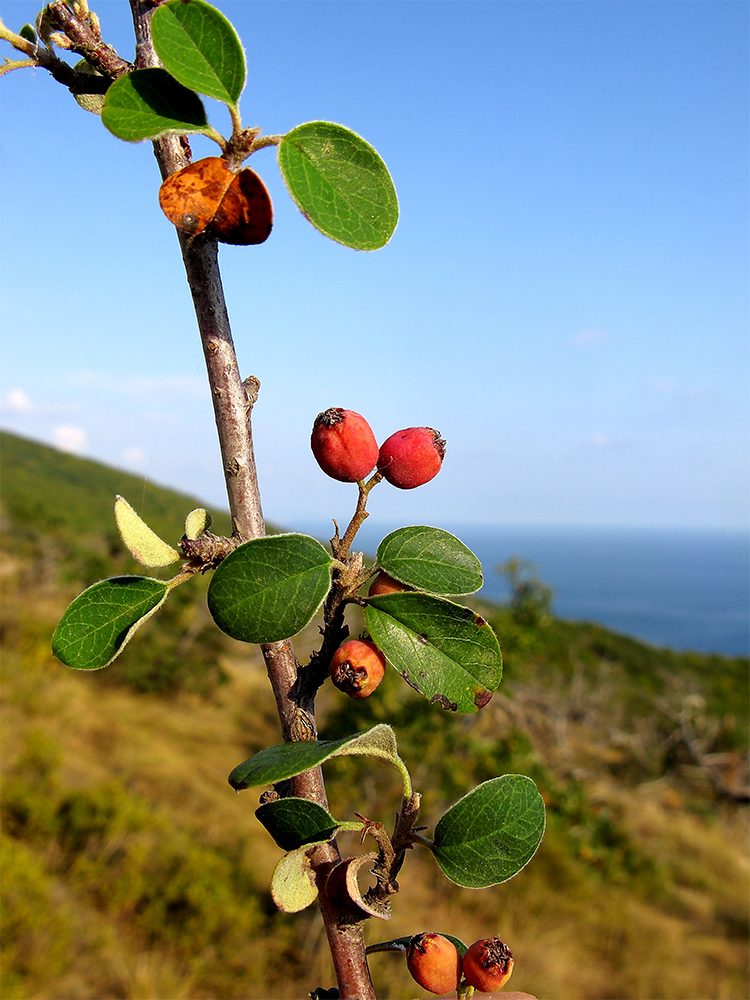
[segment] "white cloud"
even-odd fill
[[[145,465],[147,461],[147,456],[144,450],[138,446],[133,446],[124,450],[121,454],[121,461],[128,467],[135,467],[139,469]]]
[[[608,334],[600,329],[592,328],[590,329],[584,329],[578,332],[571,337],[569,342],[573,347],[591,349],[599,347],[608,340]]]
[[[76,454],[81,454],[84,450],[87,438],[86,431],[81,427],[74,425],[58,425],[52,429],[52,438],[53,442],[60,450]]]
[[[591,442],[597,447],[606,447],[612,444],[612,439],[606,435],[601,433],[594,433],[591,438]]]
[[[82,371],[69,377],[68,383],[76,388],[96,389],[110,393],[119,393],[123,395],[140,397],[161,394],[177,394],[181,396],[204,396],[206,389],[205,376],[182,374],[159,376],[133,376],[123,379],[109,373]]]
[[[20,388],[10,389],[3,401],[2,406],[2,410],[6,412],[19,413],[28,413],[33,411],[34,407],[27,393]]]

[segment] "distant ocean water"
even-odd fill
[[[509,595],[505,579],[494,569],[514,554],[535,564],[535,574],[555,590],[553,610],[561,618],[595,622],[654,644],[679,649],[747,656],[750,652],[750,533],[735,531],[614,529],[598,528],[539,528],[440,524],[467,544],[482,562],[485,580],[481,595],[492,601],[506,601]],[[367,521],[357,537],[357,547],[373,555],[381,538],[396,526],[383,526]],[[330,534],[325,526],[297,528],[326,539]]]

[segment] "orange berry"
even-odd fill
[[[512,953],[498,935],[474,942],[468,949],[463,959],[463,975],[467,982],[480,992],[489,993],[500,989],[510,977],[513,969],[514,961]]]
[[[429,932],[413,936],[406,951],[407,966],[411,975],[420,986],[432,993],[441,994],[456,992],[461,979],[462,965],[461,956],[453,943],[441,934]]]
[[[412,589],[396,580],[388,574],[381,570],[374,579],[371,584],[368,591],[368,596],[372,597],[387,594],[408,591]]]
[[[386,662],[385,658],[375,644],[366,640],[347,640],[337,650],[332,658],[329,670],[334,685],[352,698],[364,698],[369,696],[379,685],[384,675]]]

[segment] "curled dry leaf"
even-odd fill
[[[167,178],[162,184],[159,194],[160,206],[169,220],[179,229],[194,236],[205,233],[221,242],[234,245],[260,244],[268,238],[272,228],[273,212],[270,197],[261,179],[248,167],[235,173],[221,157],[208,157],[191,164]]]
[[[332,869],[327,879],[326,888],[327,893],[336,904],[353,912],[388,920],[391,916],[389,906],[366,901],[358,883],[358,876],[360,868],[367,864],[371,865],[379,858],[375,852],[356,857],[348,858],[342,861]]]

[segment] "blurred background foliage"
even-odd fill
[[[279,739],[274,704],[258,649],[231,641],[213,626],[205,610],[205,579],[180,587],[109,669],[87,674],[66,669],[50,655],[50,635],[65,606],[80,590],[104,576],[140,571],[118,539],[111,508],[118,492],[172,545],[180,539],[186,513],[200,503],[125,474],[4,433],[2,439],[3,726],[2,731],[2,998],[292,998],[334,981],[317,909],[290,916],[276,912],[268,888],[280,852],[254,818],[257,795],[232,793],[225,776],[241,760]],[[530,775],[548,804],[548,830],[529,867],[508,883],[479,893],[458,889],[443,877],[427,852],[416,848],[404,865],[391,923],[369,922],[370,942],[433,929],[455,934],[467,941],[499,932],[517,954],[512,987],[556,998],[740,998],[748,996],[747,660],[659,650],[594,625],[556,620],[550,613],[551,591],[518,556],[503,565],[514,597],[504,609],[474,602],[497,630],[504,652],[506,677],[488,707],[473,716],[453,716],[425,702],[390,670],[374,698],[354,703],[326,685],[318,702],[322,737],[333,739],[385,721],[395,728],[403,757],[423,798],[422,820],[430,833],[444,809],[477,783],[508,771]],[[399,779],[385,766],[342,757],[326,764],[331,810],[342,819],[360,813],[389,824],[398,805]],[[379,996],[413,997],[416,989],[399,957],[380,953],[370,961]],[[316,621],[294,643],[303,660],[318,640]],[[350,854],[370,849],[346,834],[341,849]],[[228,519],[214,512],[216,532],[229,532]],[[364,627],[356,611],[349,622],[354,635]]]

